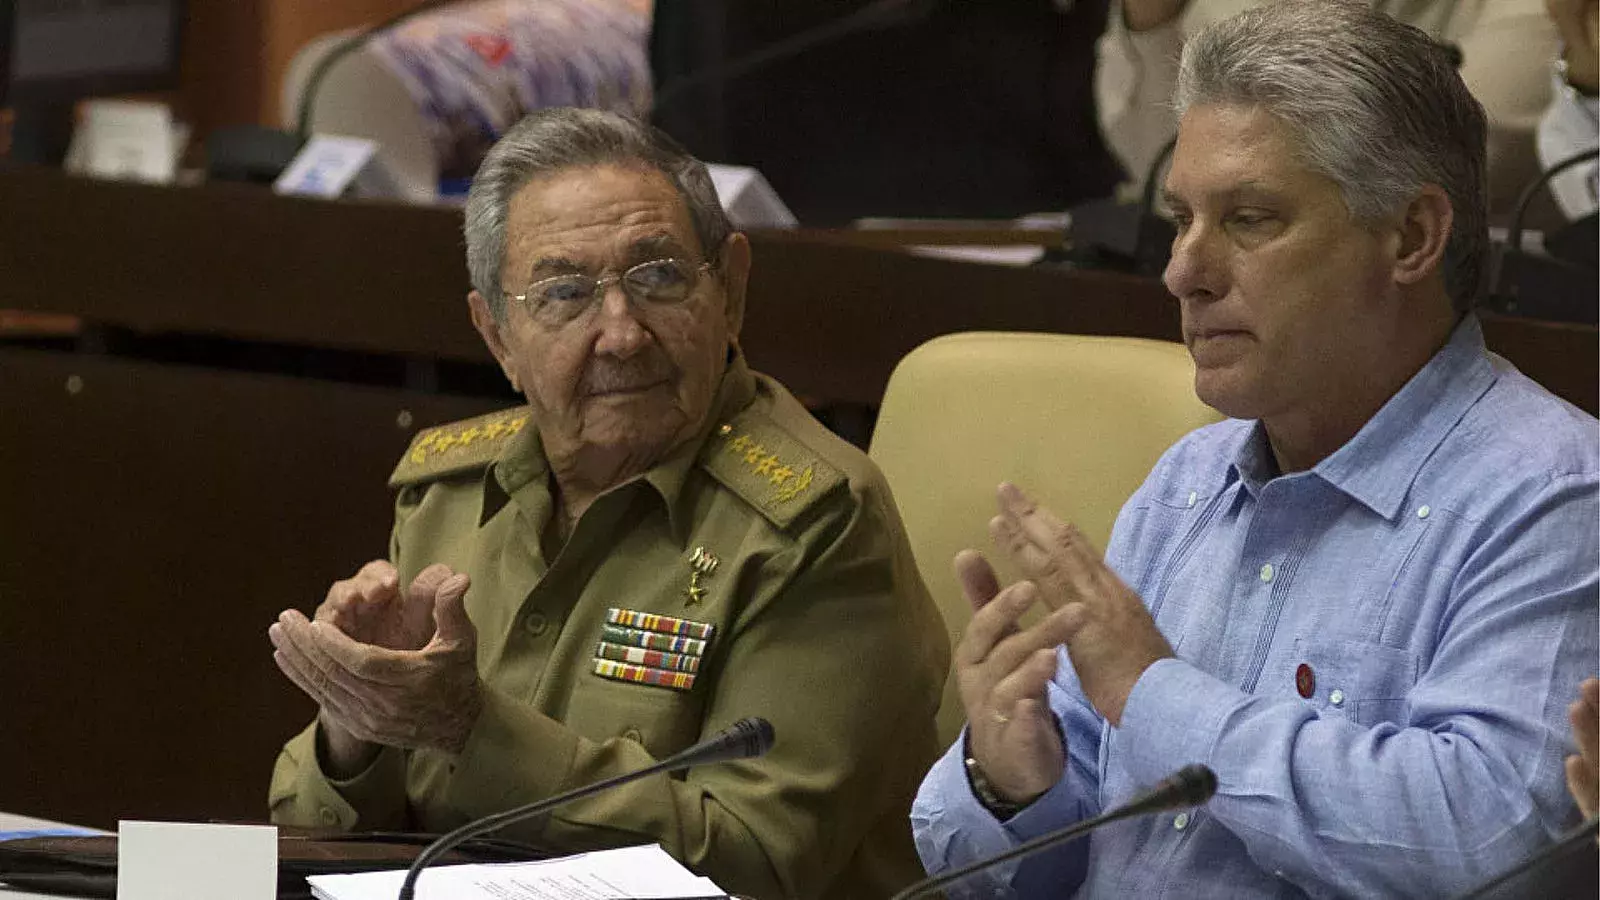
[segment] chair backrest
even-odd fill
[[[903,518],[920,571],[942,614],[954,646],[972,614],[954,579],[950,563],[958,551],[969,546],[986,552],[1006,584],[1017,576],[990,547],[986,524],[996,512],[995,490],[1000,481],[1013,481],[1061,517],[1076,524],[1102,551],[1120,508],[1166,449],[1191,430],[1220,419],[1193,394],[1193,366],[1182,344],[1144,339],[1025,333],[966,333],[939,337],[917,348],[901,361],[890,378],[869,452],[887,478]],[[965,718],[951,672],[939,715],[939,736],[947,743],[955,738]]]

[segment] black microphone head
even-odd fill
[[[746,717],[734,723],[729,730],[737,733],[742,758],[758,757],[765,754],[771,747],[775,739],[774,727],[763,717]]]
[[[1203,804],[1213,796],[1217,788],[1217,780],[1213,771],[1207,766],[1196,764],[1183,766],[1172,778],[1182,785],[1184,802],[1193,805]]]

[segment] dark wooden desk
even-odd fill
[[[487,364],[490,360],[467,320],[463,299],[468,289],[458,212],[446,209],[281,198],[260,189],[225,185],[180,189],[81,181],[45,171],[0,171],[0,307],[76,313],[104,323],[153,332],[177,332],[426,359]],[[893,366],[905,353],[929,338],[960,330],[1021,330],[1178,338],[1178,311],[1158,281],[1108,273],[1015,269],[920,257],[871,244],[880,237],[802,230],[752,233],[755,261],[743,342],[752,363],[814,402],[876,405]],[[1595,328],[1504,319],[1485,322],[1490,345],[1556,392],[1594,413],[1600,397]]]

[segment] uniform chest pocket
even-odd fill
[[[1342,716],[1367,726],[1390,722],[1404,727],[1408,713],[1407,695],[1415,683],[1418,669],[1416,657],[1406,650],[1358,640],[1336,640],[1321,643],[1306,652],[1305,659],[1311,673],[1311,696],[1307,701],[1314,703],[1325,715]]]
[[[701,736],[702,702],[700,691],[683,692],[647,684],[613,680],[590,672],[578,680],[566,718],[566,724],[583,736],[596,742],[616,738],[625,738],[641,744],[656,758],[664,758],[689,746]]]

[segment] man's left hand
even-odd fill
[[[483,707],[476,662],[476,632],[462,606],[469,579],[460,573],[439,583],[433,606],[435,633],[429,641],[418,650],[397,650],[359,642],[328,621],[310,621],[297,610],[286,610],[269,630],[278,666],[321,707],[321,713],[362,740],[403,748],[431,748],[460,753]]]
[[[1070,621],[1066,648],[1087,699],[1115,727],[1119,725],[1125,704],[1140,675],[1155,661],[1175,655],[1138,595],[1120,580],[1077,528],[1037,505],[1015,485],[1001,484],[998,493],[1000,514],[989,523],[994,544],[1037,586],[1041,599],[1052,610],[1063,610]]]

